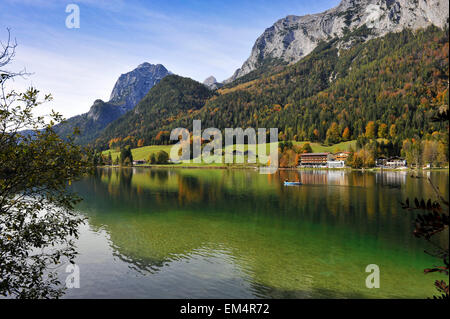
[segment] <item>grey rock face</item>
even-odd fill
[[[221,87],[222,85],[221,83],[217,82],[216,78],[213,76],[211,76],[204,80],[203,84],[209,88],[209,89],[214,90]]]
[[[152,87],[158,83],[161,79],[170,74],[170,73],[163,65],[159,64],[155,65],[145,62],[129,73],[123,74],[120,76],[115,85],[111,94],[110,102],[119,105],[126,111],[131,110],[148,92]]]
[[[338,6],[322,13],[302,16],[290,15],[278,21],[264,32],[255,42],[250,56],[240,69],[236,70],[232,77],[223,82],[228,83],[258,68],[265,59],[273,58],[282,60],[288,63],[295,63],[312,51],[320,41],[342,36],[347,29],[354,30],[364,25],[371,29],[371,35],[368,39],[384,35],[390,32],[398,32],[406,28],[414,30],[432,25],[442,28],[448,24],[449,14],[449,5],[448,0],[343,0]]]
[[[123,114],[123,112],[120,108],[115,105],[110,103],[106,103],[101,100],[96,100],[90,109],[88,113],[86,113],[86,120],[98,123],[100,126],[104,126]]]
[[[94,140],[105,127],[128,111],[134,108],[139,101],[147,94],[149,90],[163,78],[171,73],[162,64],[154,65],[147,63],[143,63],[131,72],[121,75],[115,85],[109,102],[105,102],[99,99],[95,101],[88,112],[68,119],[65,123],[56,126],[56,132],[62,136],[66,136],[72,133],[73,129],[77,126],[80,130],[80,134],[75,140],[81,144],[88,143]]]

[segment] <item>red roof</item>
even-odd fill
[[[304,154],[299,154],[302,156],[326,156],[330,153],[302,153]]]

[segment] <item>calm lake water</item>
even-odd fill
[[[414,213],[401,210],[399,203],[407,197],[435,197],[426,179],[411,178],[407,172],[371,173],[335,171],[281,171],[273,175],[262,175],[252,170],[170,169],[134,169],[100,169],[96,175],[75,183],[72,188],[85,199],[78,207],[79,212],[88,218],[77,243],[79,254],[76,261],[80,268],[81,288],[67,290],[65,298],[426,298],[436,293],[432,283],[439,277],[433,274],[424,275],[423,269],[440,262],[424,253],[425,242],[412,236]],[[365,284],[366,276],[365,267],[374,263],[380,267],[380,289],[368,289]],[[449,189],[448,172],[429,172],[422,175],[431,178],[446,195]],[[283,187],[284,179],[302,181],[305,185],[298,187]],[[441,240],[448,243],[448,232]]]

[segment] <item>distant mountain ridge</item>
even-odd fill
[[[171,73],[162,64],[154,65],[146,62],[141,64],[135,69],[127,73],[121,75],[116,82],[111,94],[110,101],[106,102],[99,99],[96,100],[88,112],[68,119],[65,123],[60,124],[55,127],[55,131],[60,135],[64,137],[70,135],[73,131],[75,127],[79,127],[80,133],[75,140],[78,144],[86,144],[92,142],[107,125],[120,117],[130,110],[134,108],[139,101],[144,97],[153,86],[160,82],[163,78]]]
[[[321,41],[326,41],[336,37],[342,37],[345,33],[365,26],[371,31],[366,40],[382,36],[391,32],[399,32],[406,28],[414,30],[432,25],[442,28],[448,25],[449,9],[448,0],[343,0],[338,6],[322,13],[302,16],[291,15],[279,20],[272,26],[266,29],[262,35],[256,40],[250,56],[238,70],[228,79],[224,83],[229,83],[259,68],[268,60],[282,61],[289,64],[297,62],[313,51]],[[343,43],[342,46],[348,46],[352,43]]]

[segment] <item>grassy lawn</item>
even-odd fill
[[[173,145],[154,145],[150,146],[146,146],[139,148],[132,149],[132,153],[134,161],[135,160],[148,160],[149,156],[153,153],[157,154],[156,153],[162,150],[166,151],[169,155],[170,154],[170,150],[172,146]],[[109,151],[111,154],[113,161],[120,155],[120,152],[116,150],[107,150],[102,152],[103,155],[108,155]]]
[[[325,146],[320,144],[321,143],[302,142],[293,142],[294,145],[302,145],[306,143],[310,143],[313,152],[317,153],[321,153],[326,152],[335,153],[339,151],[349,151],[351,147],[354,151],[356,148],[356,140],[352,140],[352,141],[343,142],[329,146]]]
[[[147,161],[152,153],[156,153],[162,150],[170,154],[170,152],[172,145],[154,145],[150,146],[146,146],[139,148],[132,149],[133,160],[145,160]],[[329,152],[334,153],[340,151],[347,151],[351,148],[356,149],[356,141],[355,140],[351,141],[339,143],[331,146],[325,146],[318,143],[310,143],[312,148],[313,152]],[[224,162],[224,157],[222,157],[222,164],[217,164],[213,163],[209,164],[203,163],[183,163],[182,166],[227,166]],[[248,145],[233,145],[225,148],[225,152],[229,153],[233,150],[238,149],[238,146],[243,147],[244,152],[248,150]],[[116,150],[107,150],[103,151],[103,155],[107,155],[110,151],[113,161],[120,155],[120,152]],[[271,145],[271,143],[263,144],[266,148],[266,152],[268,153]],[[302,145],[308,142],[293,142],[294,145]],[[258,145],[256,145],[256,152],[258,152]],[[245,155],[245,163],[247,158]]]

